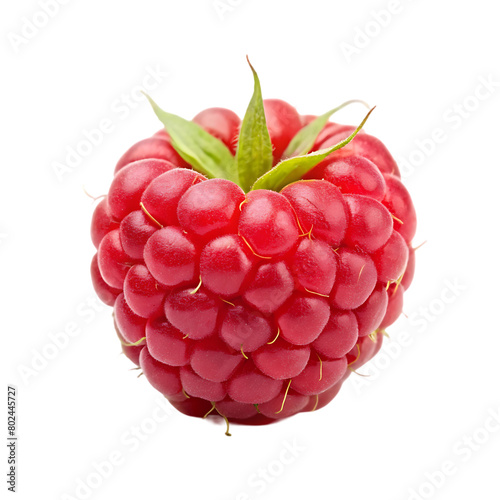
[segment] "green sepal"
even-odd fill
[[[319,134],[323,129],[332,115],[350,104],[357,103],[361,103],[370,109],[369,105],[365,102],[360,100],[349,100],[337,107],[319,116],[310,123],[298,131],[297,133],[290,142],[282,157],[284,159],[291,157],[304,155],[310,152]]]
[[[272,146],[266,122],[260,82],[257,74],[247,57],[248,63],[253,73],[254,79],[254,91],[242,122],[237,148],[236,156],[236,160],[239,182],[244,191],[248,191],[256,179],[263,175],[272,168],[273,159]]]
[[[367,114],[356,130],[345,139],[332,147],[316,151],[309,154],[291,158],[282,161],[273,168],[259,178],[252,186],[252,190],[265,189],[279,191],[287,185],[291,183],[299,180],[308,172],[335,151],[347,145],[357,134],[362,129],[368,118],[375,108],[374,106]]]
[[[155,103],[151,97],[145,94],[157,116],[164,126],[171,138],[172,146],[185,161],[192,165],[194,169],[210,178],[224,178],[239,184],[238,172],[235,166],[235,158],[225,144],[195,123],[163,110]]]

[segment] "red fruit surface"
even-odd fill
[[[177,214],[178,203],[188,188],[206,179],[204,176],[192,170],[176,168],[165,173],[155,178],[148,186],[142,195],[141,201],[149,214],[163,226],[174,225],[179,225]]]
[[[291,295],[294,289],[294,279],[290,271],[283,261],[279,261],[261,264],[243,295],[244,299],[251,305],[261,312],[267,314],[275,312]]]
[[[151,181],[159,175],[176,167],[171,163],[163,160],[151,159],[146,160],[142,160],[129,164],[118,172],[114,178],[109,191],[107,200],[111,216],[116,220],[120,221],[130,212],[139,208],[139,204],[142,194]]]
[[[237,295],[248,280],[254,264],[255,258],[241,239],[236,235],[225,235],[211,241],[203,248],[200,258],[200,274],[203,285],[214,293],[222,296],[229,297]]]
[[[213,334],[216,325],[220,307],[219,301],[215,298],[201,290],[197,291],[188,288],[174,292],[168,296],[165,301],[165,315],[167,319],[187,337],[194,340],[198,340]]]
[[[273,191],[261,190],[249,192],[246,198],[246,202],[242,205],[239,220],[239,234],[246,242],[255,254],[262,257],[272,257],[286,253],[296,244],[299,237],[299,232],[294,211],[287,199],[282,195]]]
[[[353,247],[358,247],[369,253],[373,253],[384,245],[388,240],[392,232],[392,219],[390,214],[386,208],[379,202],[369,197],[360,195],[348,195],[344,197],[348,205],[350,222],[345,238],[346,243]]]
[[[345,234],[347,227],[348,215],[344,198],[337,187],[326,181],[321,180],[298,181],[284,188],[281,193],[286,197],[292,206],[302,229],[304,233],[311,233],[311,235],[324,241],[335,248],[339,246]]]
[[[224,179],[212,179],[207,181],[194,185],[187,190],[178,202],[177,215],[180,224],[184,230],[197,236],[208,237],[227,233],[236,232],[240,213],[238,208],[245,198],[243,191],[236,184]]]
[[[340,358],[344,356],[353,348],[357,341],[359,332],[358,325],[358,321],[354,313],[351,311],[333,310],[331,314],[328,322],[319,336],[312,344],[312,346],[320,356],[323,356],[331,359]]]
[[[292,138],[302,127],[302,123],[301,118],[296,109],[286,102],[278,99],[264,99],[264,108],[267,126],[273,147],[273,155],[275,162],[279,161]]]
[[[117,288],[110,287],[103,279],[100,272],[98,265],[98,257],[96,253],[91,262],[91,277],[94,288],[98,296],[102,302],[109,306],[113,306],[115,302],[116,298],[122,291],[121,289]]]
[[[107,197],[105,197],[99,202],[94,211],[91,224],[91,238],[95,247],[98,248],[101,241],[107,233],[119,227],[119,222],[113,220],[109,208]]]
[[[293,378],[302,372],[308,362],[310,355],[310,349],[308,345],[302,346],[296,346],[278,338],[277,340],[270,345],[265,345],[256,351],[252,353],[252,359],[259,370],[270,377],[277,380]]]
[[[170,143],[165,134],[163,134],[159,137],[153,137],[140,141],[131,147],[119,160],[115,168],[115,174],[120,170],[129,164],[139,160],[148,159],[158,159],[168,161],[179,167],[187,167],[186,163],[175,150]]]
[[[395,176],[386,174],[385,179],[387,188],[384,198],[382,202],[396,219],[394,221],[394,229],[399,232],[408,244],[410,244],[416,231],[416,213],[409,193],[400,180]]]
[[[166,318],[157,317],[147,321],[145,332],[149,353],[158,361],[171,366],[183,366],[189,363],[192,344],[190,340],[184,338],[184,334],[175,328]]]
[[[344,247],[338,250],[339,262],[335,284],[330,295],[332,305],[337,308],[342,309],[355,309],[365,302],[375,287],[377,280],[377,272],[374,263],[370,257],[364,253],[345,247]]]
[[[154,233],[149,239],[144,249],[144,261],[153,276],[162,284],[166,286],[177,286],[192,281],[197,274],[197,249],[191,240],[184,234],[180,228],[172,226],[168,226]]]
[[[305,290],[322,295],[328,295],[331,291],[335,281],[337,265],[335,253],[331,246],[320,240],[315,240],[307,238],[303,238],[298,247],[293,257],[293,263],[292,267],[297,280]]]
[[[367,196],[379,201],[383,199],[386,187],[384,179],[380,171],[373,162],[361,156],[348,156],[350,157],[336,158],[331,160],[327,160],[314,169],[310,176],[315,175],[319,178],[322,178],[338,187],[342,194],[357,194]]]
[[[141,264],[137,264],[130,268],[126,276],[124,284],[124,295],[127,303],[136,315],[146,318],[154,317],[162,313],[163,307],[163,302],[167,291],[156,281],[149,271],[147,267]]]
[[[385,286],[382,284],[378,284],[365,302],[361,306],[354,310],[357,320],[359,337],[363,337],[372,333],[378,328],[387,310],[388,298],[387,292]]]
[[[206,109],[197,114],[192,121],[196,123],[222,142],[230,149],[233,154],[236,152],[237,141],[241,122],[240,118],[232,111],[228,109],[215,107]]]
[[[120,223],[120,242],[125,253],[134,260],[143,260],[144,248],[147,242],[154,232],[160,228],[148,218],[143,210],[135,210],[127,215]]]
[[[317,338],[325,326],[330,316],[330,308],[325,298],[309,294],[294,293],[277,314],[277,321],[283,338],[292,344],[297,345],[304,345],[309,344]]]
[[[299,180],[276,188],[244,191],[233,181],[203,175],[182,159],[164,129],[134,145],[120,158],[107,196],[96,205],[91,224],[91,239],[97,250],[91,264],[91,278],[99,299],[114,308],[115,328],[125,355],[142,369],[146,379],[181,413],[202,418],[207,414],[247,425],[263,425],[303,412],[317,411],[332,401],[349,375],[377,354],[383,342],[383,330],[395,322],[402,312],[404,294],[414,278],[415,252],[411,245],[416,229],[416,213],[410,196],[400,179],[397,165],[386,147],[374,136],[361,132],[346,146],[337,150]],[[298,114],[294,107],[281,100],[265,100],[264,109],[273,151],[273,164],[277,165],[295,134],[316,117]],[[224,144],[235,155],[242,121],[234,112],[223,108],[208,108],[192,120]],[[354,126],[328,122],[315,140],[312,151],[336,144],[354,131]]]
[[[257,311],[253,310],[246,305],[242,304],[227,308],[220,327],[220,335],[225,342],[236,351],[242,351],[242,353],[249,353],[257,349],[272,339],[273,333],[272,325],[269,320]]]
[[[132,260],[125,252],[121,243],[120,235],[118,229],[114,229],[108,233],[101,241],[98,250],[98,265],[100,273],[104,281],[111,287],[118,289],[123,289],[123,285],[127,272],[133,264]]]

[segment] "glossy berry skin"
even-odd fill
[[[146,379],[180,412],[196,417],[218,413],[233,422],[257,426],[324,407],[333,400],[352,371],[370,360],[381,347],[384,329],[394,323],[402,311],[404,294],[413,279],[416,253],[410,245],[416,229],[416,214],[408,192],[401,181],[396,163],[380,140],[362,132],[349,145],[332,154],[300,179],[277,192],[262,189],[246,192],[227,179],[208,179],[181,159],[166,132],[161,131],[131,147],[118,162],[108,195],[96,205],[90,234],[97,251],[90,268],[95,291],[104,303],[114,307],[115,327],[125,355],[142,369]],[[294,135],[316,117],[300,114],[287,102],[272,99],[263,102],[276,165]],[[233,112],[224,108],[208,108],[192,120],[235,152],[242,120]],[[350,134],[355,127],[329,122],[317,137],[313,150],[335,144]]]
[[[212,135],[217,138],[227,146],[233,154],[235,154],[241,121],[239,117],[231,110],[224,108],[219,108],[209,108],[202,111],[195,116],[192,121],[199,125]]]

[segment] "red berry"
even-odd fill
[[[139,361],[144,374],[151,385],[166,397],[175,395],[182,391],[182,386],[179,374],[179,368],[170,366],[162,363],[153,358],[146,347],[141,350]]]
[[[136,365],[139,366],[140,364],[140,354],[145,345],[136,345],[138,346],[129,345],[125,339],[120,332],[116,323],[114,320],[114,327],[121,344],[123,354],[129,359]]]
[[[145,337],[145,329],[147,320],[135,314],[131,309],[127,303],[123,293],[117,297],[114,306],[114,313],[116,324],[121,334],[127,343],[136,343]]]
[[[160,317],[150,319],[147,323],[145,332],[149,353],[158,361],[173,366],[182,366],[189,363],[192,344],[190,340],[184,338],[183,333],[178,330],[168,321],[164,318]]]
[[[339,264],[335,283],[331,294],[330,295],[332,305],[340,309],[354,309],[362,305],[374,289],[377,279],[377,274],[375,266],[370,257],[365,254],[351,250],[346,247],[338,250],[339,258]]]
[[[292,266],[295,276],[298,281],[306,291],[314,292],[321,295],[327,295],[331,292],[335,279],[337,266],[335,254],[331,247],[326,243],[320,240],[315,240],[304,238],[299,245],[293,257]]]
[[[282,337],[289,342],[296,345],[304,345],[309,344],[317,338],[325,326],[330,316],[330,308],[326,299],[315,295],[294,293],[290,299],[285,304],[277,313],[277,319],[280,329]]]
[[[401,315],[403,306],[403,296],[405,289],[402,284],[393,283],[389,288],[387,293],[388,295],[388,303],[386,311],[384,316],[379,326],[380,329],[384,329],[393,324],[398,318]]]
[[[252,359],[259,370],[271,378],[279,380],[293,378],[303,371],[310,357],[310,350],[309,346],[296,346],[279,338],[270,345],[264,345],[259,349],[252,353]]]
[[[317,351],[319,355],[332,359],[344,357],[354,346],[358,338],[358,322],[354,313],[350,311],[334,310],[331,314],[328,322],[318,338],[312,343],[312,347]]]
[[[257,369],[251,360],[246,360],[242,366],[227,383],[227,387],[228,395],[235,401],[242,403],[260,404],[269,401],[278,395],[283,385],[283,381],[273,379],[265,375]]]
[[[226,389],[223,383],[211,381],[201,377],[194,372],[189,366],[180,367],[180,372],[181,382],[184,389],[190,396],[197,397],[210,401],[218,401],[223,399],[226,395]]]
[[[226,235],[215,239],[210,242],[203,248],[200,258],[200,273],[202,282],[206,288],[216,294],[228,297],[236,295],[240,292],[244,284],[248,279],[253,266],[254,258],[246,246],[237,235]]]
[[[117,173],[110,187],[108,195],[108,203],[111,216],[116,220],[120,221],[129,213],[140,208],[140,203],[142,194],[151,181],[163,173],[176,167],[172,163],[162,160],[150,159],[152,160],[140,160],[128,165]]]
[[[385,196],[382,202],[396,219],[394,221],[394,229],[400,233],[409,245],[416,231],[416,213],[410,196],[407,190],[398,178],[392,175],[386,175],[385,178],[387,188]]]
[[[179,225],[177,214],[177,208],[180,199],[190,187],[206,179],[204,176],[192,170],[176,168],[165,173],[155,178],[148,186],[142,195],[141,201],[150,215],[163,226],[172,225]]]
[[[103,279],[100,272],[98,265],[98,256],[99,255],[95,254],[92,260],[91,265],[91,277],[94,288],[98,296],[106,305],[113,306],[117,296],[121,293],[121,289],[117,288],[110,287]]]
[[[120,238],[119,230],[115,229],[106,234],[99,245],[98,254],[98,264],[101,275],[103,279],[110,287],[122,289],[125,278],[128,271],[133,264],[132,260],[125,252],[122,246]]]
[[[363,337],[372,333],[378,328],[386,312],[388,301],[388,296],[384,285],[378,284],[370,296],[361,306],[354,310],[357,319],[359,331],[359,337]]]
[[[332,360],[322,360],[316,353],[312,353],[309,362],[305,369],[296,377],[292,379],[291,388],[303,395],[317,395],[327,390],[340,380],[344,374],[347,368],[347,362],[346,357]]]
[[[196,417],[218,416],[247,425],[261,425],[326,406],[337,394],[348,375],[376,355],[383,342],[382,331],[396,320],[402,312],[404,291],[411,285],[415,267],[415,251],[409,246],[416,230],[416,215],[410,196],[401,181],[395,161],[380,140],[361,131],[348,145],[336,151],[297,181],[277,186],[281,179],[290,179],[297,171],[279,171],[291,163],[286,162],[258,181],[267,188],[244,192],[237,183],[252,185],[260,165],[270,165],[271,158],[260,158],[259,147],[255,148],[255,164],[245,166],[245,154],[234,158],[216,141],[204,141],[202,152],[184,133],[191,126],[195,137],[200,128],[184,121],[181,135],[167,117],[164,125],[177,138],[174,142],[164,129],[131,147],[120,159],[108,195],[96,206],[91,225],[91,238],[98,251],[91,263],[91,276],[97,295],[114,309],[115,328],[125,355],[142,369],[146,378],[179,412]],[[312,115],[300,116],[293,107],[281,100],[267,100],[263,104],[273,149],[273,162],[276,166],[296,133],[316,118]],[[247,127],[231,110],[211,107],[196,115],[193,121],[226,145],[233,154],[237,151],[240,127]],[[352,133],[356,127],[329,122],[317,136],[312,150],[332,146]],[[215,158],[218,167],[230,180],[213,176]],[[197,158],[196,168],[184,162],[177,150],[187,158]]]
[[[225,343],[216,337],[209,337],[196,343],[196,349],[194,349],[190,362],[192,369],[201,377],[207,380],[215,382],[223,382],[229,379],[233,373],[242,362],[244,362],[244,358],[240,352],[232,349]]]
[[[165,141],[164,133],[162,138],[151,137],[138,142],[129,149],[119,160],[115,168],[115,175],[119,170],[136,161],[146,159],[156,159],[165,160],[172,163],[177,166],[185,168],[186,164],[184,161],[178,154],[169,142]]]
[[[381,201],[384,196],[386,187],[384,179],[379,169],[368,159],[361,156],[348,156],[327,161],[315,168],[317,175],[337,186],[343,194],[356,194],[368,196],[376,200]]]
[[[268,314],[275,312],[291,295],[294,289],[294,281],[290,272],[285,263],[281,261],[276,261],[260,265],[253,279],[246,290],[243,295],[244,299],[251,305],[263,313]]]
[[[258,415],[258,411],[256,407],[252,404],[245,403],[241,403],[234,401],[231,398],[227,397],[222,400],[217,402],[216,407],[219,412],[223,415],[230,419],[235,419],[239,420],[243,419],[247,419]]]
[[[227,308],[220,329],[220,335],[225,342],[236,351],[240,350],[244,353],[252,352],[271,340],[274,335],[273,329],[271,323],[261,314],[245,305],[241,304]]]
[[[294,107],[284,101],[276,99],[266,99],[264,102],[264,109],[266,118],[266,122],[273,148],[273,154],[275,162],[279,161],[290,141],[302,127],[301,117]]]
[[[241,121],[235,113],[228,109],[215,107],[217,108],[209,108],[202,111],[193,118],[193,121],[199,125],[212,135],[222,141],[232,152],[234,154],[236,150],[237,142]]]
[[[246,202],[242,206],[239,222],[239,233],[245,240],[250,247],[258,256],[271,257],[284,254],[294,247],[299,236],[298,228],[293,210],[287,199],[282,195],[272,191],[262,190],[250,191],[246,198]]]
[[[91,235],[92,241],[95,247],[98,248],[101,241],[107,233],[119,227],[119,222],[113,220],[109,208],[107,197],[106,197],[99,202],[94,211],[91,224]]]
[[[245,198],[243,191],[233,182],[223,179],[213,179],[191,186],[179,200],[177,211],[178,220],[183,229],[197,236],[206,237],[237,231],[239,213],[239,207]]]
[[[397,280],[405,270],[407,266],[409,253],[408,246],[400,234],[394,230],[389,239],[377,252],[372,255],[373,260],[377,269],[379,281],[385,282]]]
[[[155,232],[149,239],[144,250],[144,260],[151,273],[158,282],[166,286],[177,286],[194,280],[197,275],[197,249],[190,239],[177,227],[168,226]]]
[[[157,316],[163,312],[163,303],[166,291],[153,277],[146,266],[139,264],[129,269],[124,282],[124,295],[127,303],[134,313],[142,317],[147,318]]]
[[[345,199],[349,208],[350,223],[344,240],[353,247],[358,247],[369,253],[373,253],[384,245],[388,240],[392,232],[392,226],[393,224],[391,216],[387,209],[379,202],[369,197],[360,195],[347,195]]]
[[[258,405],[259,411],[261,414],[274,419],[279,419],[288,417],[302,411],[309,401],[309,397],[298,393],[293,390],[289,390],[286,393],[286,388],[282,388],[280,392],[276,397],[269,401]]]
[[[126,254],[132,258],[138,260],[143,259],[144,248],[148,240],[154,232],[158,230],[158,226],[149,219],[142,210],[137,210],[132,212],[123,219],[120,224],[120,240],[122,247]]]
[[[338,188],[326,181],[320,180],[307,180],[293,183],[282,190],[282,194],[288,199],[296,214],[301,227],[304,233],[310,233],[315,237],[322,239],[335,248],[342,242],[347,226],[347,213],[344,199]]]
[[[215,329],[220,306],[217,300],[202,290],[190,289],[189,288],[172,293],[165,299],[165,315],[168,320],[187,337],[194,340],[198,340],[206,337],[212,334]]]
[[[406,269],[405,269],[401,283],[405,290],[407,290],[411,284],[413,280],[415,271],[415,251],[414,247],[409,249],[409,254]]]

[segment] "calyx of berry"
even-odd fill
[[[357,128],[346,138],[330,148],[309,152],[320,132],[333,114],[350,104],[355,103],[367,104],[359,100],[350,100],[316,118],[310,123],[297,132],[290,142],[279,163],[273,167],[272,145],[266,123],[261,87],[257,73],[247,58],[248,63],[253,73],[254,81],[254,91],[242,122],[235,157],[225,144],[195,123],[161,109],[149,95],[145,94],[157,116],[170,136],[172,145],[179,155],[197,171],[210,178],[224,178],[237,184],[246,192],[258,189],[265,189],[279,191],[287,185],[298,180],[332,153],[346,146],[360,131],[375,107],[371,108]]]

